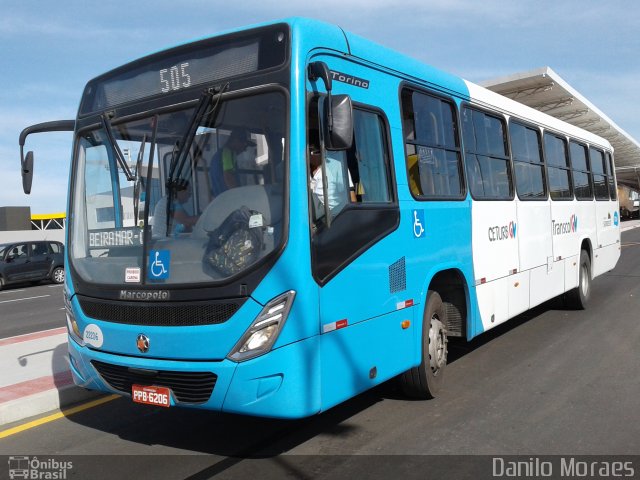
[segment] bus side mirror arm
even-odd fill
[[[322,78],[327,93],[329,106],[331,103],[332,77],[329,68],[325,62],[319,61],[309,63],[309,78],[312,82]],[[327,114],[327,121],[328,131],[331,132],[333,128],[333,117],[331,109],[328,109]]]
[[[29,151],[25,158],[24,151],[24,146],[27,136],[33,133],[51,132],[60,131],[73,131],[75,127],[75,120],[58,120],[60,121],[45,122],[27,127],[20,132],[19,140],[21,163],[21,170],[23,186],[23,190],[25,194],[30,194],[33,176],[33,166],[34,160],[33,152]]]
[[[331,150],[345,150],[350,148],[352,144],[353,124],[352,104],[348,95],[338,95],[332,98],[332,74],[326,63],[321,61],[317,61],[309,64],[308,71],[308,77],[310,81],[322,80],[327,91],[326,107],[324,110],[324,121],[326,129],[326,133],[325,137],[326,147]]]

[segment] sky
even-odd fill
[[[28,0],[0,0],[0,206],[31,206],[31,213],[52,213],[65,211],[72,134],[68,133],[35,134],[28,137],[25,150],[34,150],[35,162],[32,195],[22,193],[18,139],[22,128],[40,122],[74,118],[84,86],[89,79],[146,54],[233,28],[294,16],[303,16],[327,21],[429,64],[476,82],[550,65],[552,69],[636,140],[640,140],[637,92],[640,82],[640,6],[635,0],[612,0],[607,2],[587,0],[330,0],[304,1],[282,0],[252,0],[235,2],[212,0],[100,0],[59,0],[55,2]]]

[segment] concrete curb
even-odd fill
[[[51,389],[0,404],[0,426],[3,426],[45,413],[63,409],[63,408],[104,394],[101,392],[88,391],[74,385],[70,385],[59,389]]]

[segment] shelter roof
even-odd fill
[[[640,143],[633,138],[585,97],[572,87],[548,66],[526,72],[522,72],[481,82],[482,86],[502,95],[607,139],[614,148],[617,181],[640,188]]]

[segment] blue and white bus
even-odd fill
[[[437,395],[445,377],[448,337],[470,339],[559,294],[576,308],[586,308],[593,278],[614,268],[621,252],[612,145],[601,138],[326,23],[299,17],[222,34],[152,54],[92,79],[84,90],[76,119],[36,125],[22,131],[21,149],[29,133],[68,129],[74,132],[68,208],[66,300],[70,365],[77,386],[130,396],[133,401],[168,407],[183,406],[270,417],[298,418],[321,412],[395,376],[409,397],[428,398]],[[23,182],[29,191],[33,159],[31,151],[23,159]],[[319,167],[310,161],[319,154]]]

